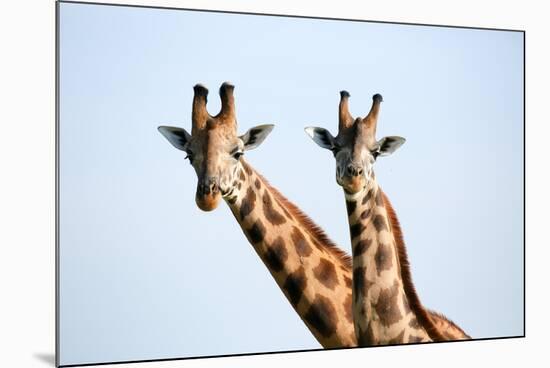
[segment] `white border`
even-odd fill
[[[2,298],[0,306],[0,367],[48,367],[54,350],[54,33],[54,2],[41,0],[31,1],[12,1],[0,4],[0,43],[2,50],[0,61],[0,287]],[[548,164],[545,151],[549,125],[548,102],[548,26],[543,7],[524,2],[480,1],[378,1],[370,3],[363,1],[308,1],[272,0],[260,2],[240,0],[205,0],[201,1],[124,1],[130,4],[209,9],[391,21],[519,29],[527,31],[527,216],[527,338],[523,339],[334,351],[132,364],[124,366],[149,367],[219,367],[229,365],[243,367],[294,365],[340,366],[355,363],[367,366],[395,366],[399,364],[433,366],[521,366],[543,354],[547,345],[546,330],[549,309],[546,259],[549,255],[544,222],[548,215]]]

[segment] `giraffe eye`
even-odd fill
[[[234,153],[233,152],[233,157],[237,160],[241,159],[240,158],[244,153],[245,152],[238,151]]]

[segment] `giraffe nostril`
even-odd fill
[[[358,168],[357,171],[357,175],[362,175],[363,171],[363,169],[362,168]]]
[[[215,177],[207,177],[202,180],[198,187],[198,191],[197,192],[201,195],[205,196],[206,195],[213,195],[218,193],[220,189],[218,179]]]
[[[350,165],[348,166],[347,167],[347,172],[349,175],[353,175],[354,174],[354,170],[352,166]]]

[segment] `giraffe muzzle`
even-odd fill
[[[204,211],[212,211],[217,207],[221,197],[220,189],[217,180],[210,178],[209,180],[202,182],[197,186],[196,199],[197,206]]]
[[[339,183],[347,192],[351,194],[359,192],[365,185],[365,177],[363,169],[351,168],[349,166],[346,170],[346,174],[341,177]]]
[[[215,194],[219,192],[219,186],[216,180],[211,180],[208,182],[199,184],[197,191],[197,194],[202,195],[208,195]]]

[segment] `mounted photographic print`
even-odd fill
[[[518,31],[130,6],[59,2],[57,7],[57,366],[335,349],[524,337],[524,31]]]

